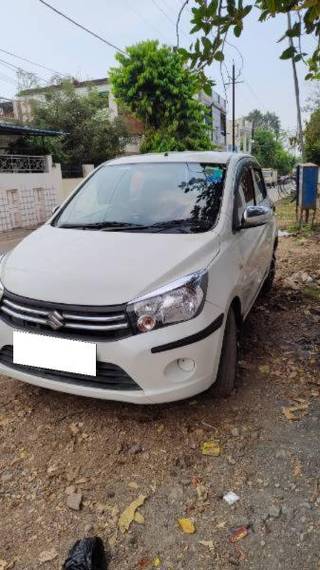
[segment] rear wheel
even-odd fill
[[[229,311],[225,327],[223,342],[221,352],[219,367],[216,381],[212,387],[214,395],[218,397],[226,397],[230,395],[235,386],[236,375],[238,354],[237,339],[238,334],[235,313],[234,309],[232,307]]]

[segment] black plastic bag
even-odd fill
[[[103,542],[99,537],[94,537],[90,538],[87,538],[77,541],[71,549],[69,553],[68,557],[63,566],[63,570],[107,570],[108,568]]]

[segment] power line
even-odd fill
[[[170,22],[175,25],[175,23],[173,19],[168,15],[158,3],[157,0],[152,0],[153,3]],[[39,0],[41,1],[43,0]]]
[[[170,13],[172,8],[173,8],[172,5],[169,5],[166,0],[162,0],[162,4],[164,4],[167,10],[169,10]]]
[[[37,63],[33,61],[18,55],[12,52],[4,50],[5,49],[0,48],[0,52],[2,52],[6,54],[26,62],[44,69],[55,74],[59,75],[63,77],[65,75],[63,74],[62,74],[53,69],[47,67],[41,64]]]
[[[130,3],[130,0],[127,0],[127,4],[128,6],[131,10],[134,13],[145,22],[148,26],[152,25],[153,29],[164,38],[164,36],[162,32],[159,29],[146,19],[140,11],[138,11],[136,7]]]
[[[244,76],[244,82],[246,85],[248,89],[259,104],[260,105],[266,110],[266,106],[261,99],[257,94],[253,88],[252,87],[248,80]]]
[[[44,0],[39,0],[41,3],[59,15],[66,19],[73,24],[83,30],[97,39],[98,39],[110,47],[111,47],[120,53],[126,55],[126,52],[93,31],[79,23]]]
[[[19,67],[7,61],[0,58],[0,65],[2,65],[10,69],[18,72],[22,71],[26,73],[31,73],[21,67]],[[37,74],[32,74],[35,76],[40,80],[44,82],[44,83],[48,83],[48,81]]]

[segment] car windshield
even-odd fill
[[[177,233],[182,232],[190,233],[210,230],[215,224],[220,208],[224,185],[226,166],[222,164],[178,163],[138,163],[119,165],[106,165],[97,170],[82,186],[53,222],[56,227],[118,231],[148,231]]]

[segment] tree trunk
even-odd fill
[[[297,112],[297,117],[298,137],[300,149],[304,159],[304,143],[302,121],[301,112],[300,99],[299,82],[297,73],[296,64],[293,57],[291,58],[292,64],[294,81],[295,93]],[[290,10],[287,14],[288,24],[288,30],[292,29],[291,18]],[[294,47],[293,41],[292,37],[289,37],[289,46]]]

